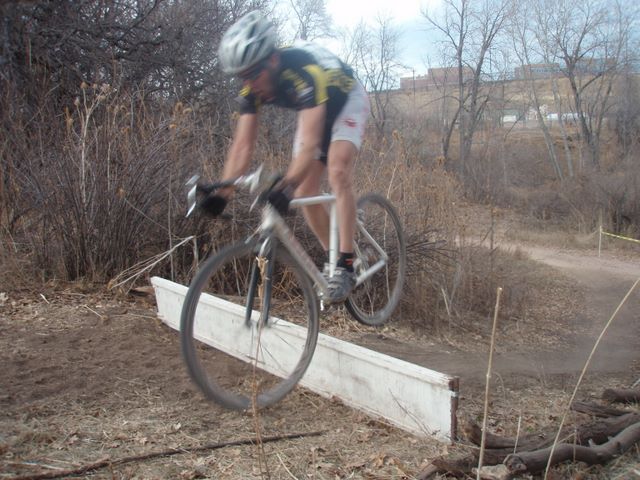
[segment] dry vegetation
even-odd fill
[[[153,305],[102,291],[106,283],[127,268],[169,249],[192,234],[196,236],[196,248],[191,241],[136,281],[145,285],[152,274],[188,282],[197,261],[251,228],[243,197],[231,205],[232,220],[184,219],[184,182],[196,171],[211,179],[218,177],[233,122],[229,100],[236,89],[213,68],[214,60],[200,51],[213,52],[222,28],[245,6],[223,1],[216,16],[204,1],[181,10],[171,2],[140,2],[142,12],[100,11],[99,2],[0,3],[0,12],[11,20],[9,62],[0,75],[0,330],[3,371],[0,396],[0,477],[34,472],[33,462],[52,470],[90,463],[106,455],[116,458],[170,448],[183,454],[127,465],[112,465],[92,478],[405,478],[416,478],[429,459],[466,446],[448,447],[418,440],[344,407],[299,391],[262,417],[264,437],[297,431],[325,431],[319,438],[302,444],[292,439],[265,445],[266,454],[246,444],[225,448],[215,454],[183,452],[210,443],[256,438],[253,420],[204,403],[184,373],[174,337],[153,319]],[[394,322],[381,333],[401,341],[439,341],[466,351],[486,352],[497,287],[504,287],[498,333],[508,340],[496,349],[536,350],[541,344],[559,346],[575,327],[568,321],[584,301],[582,289],[555,271],[532,262],[526,254],[493,249],[494,235],[540,243],[557,237],[575,247],[595,247],[597,239],[590,235],[601,224],[608,230],[637,238],[640,234],[640,170],[638,160],[638,114],[622,125],[619,117],[609,118],[601,146],[601,170],[584,167],[561,183],[554,177],[541,133],[534,129],[506,129],[487,119],[477,134],[469,169],[459,176],[454,136],[450,158],[442,158],[439,114],[423,109],[434,103],[422,95],[417,102],[400,92],[391,105],[385,131],[368,136],[358,161],[357,191],[381,191],[396,204],[407,232],[409,269],[405,298]],[[515,436],[520,425],[533,433],[555,423],[564,408],[575,377],[559,376],[496,384],[490,429]],[[277,171],[288,163],[293,118],[288,114],[268,112],[255,160]],[[638,448],[603,469],[572,465],[555,470],[560,477],[603,478],[639,478]],[[363,329],[338,314],[323,320],[325,332],[357,339]],[[589,393],[630,381],[639,366],[631,365],[626,375],[593,380],[584,387]],[[463,393],[462,412],[478,417],[483,397],[475,385]],[[295,226],[319,260],[321,251],[298,217]],[[567,148],[579,159],[582,146],[575,130]],[[262,454],[268,458],[268,474],[260,462]],[[202,37],[193,38],[183,32],[202,31]],[[564,148],[562,136],[555,130],[555,141]],[[125,10],[128,2],[114,2]]]

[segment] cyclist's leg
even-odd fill
[[[345,300],[355,285],[356,279],[352,266],[353,259],[356,211],[356,202],[353,187],[354,168],[355,160],[363,138],[369,112],[369,105],[368,98],[361,84],[356,81],[342,110],[333,123],[327,161],[329,182],[336,198],[336,204],[340,242],[339,246],[340,256],[338,263],[337,275],[331,278],[329,285],[331,302],[341,302]]]
[[[328,150],[328,157],[327,161],[329,181],[333,192],[336,197],[336,206],[338,215],[340,242],[340,251],[344,253],[352,253],[355,228],[355,208],[356,202],[353,190],[354,163],[359,149],[362,143],[370,109],[369,101],[366,92],[361,83],[356,80],[343,108],[334,121],[331,132],[331,143]]]
[[[339,240],[339,249],[341,253],[352,253],[355,224],[355,195],[353,191],[353,169],[357,152],[355,145],[349,141],[343,140],[339,140],[331,143],[328,156],[328,175],[331,188],[336,198],[336,207],[338,218]]]
[[[355,196],[353,192],[353,168],[357,152],[356,148],[350,141],[340,140],[331,143],[328,156],[328,168],[329,182],[336,199],[336,207],[339,235],[339,255],[338,264],[333,276],[329,280],[329,302],[334,303],[344,302],[356,284],[356,276],[353,269],[353,244],[355,232],[356,207],[355,202]]]
[[[325,206],[320,204],[303,207],[303,213],[306,220],[311,229],[326,252],[329,248],[329,216]],[[296,197],[312,196],[319,195],[322,181],[326,168],[324,164],[319,160],[313,162],[312,166],[305,178],[298,186],[295,193]]]

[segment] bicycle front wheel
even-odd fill
[[[387,321],[397,306],[401,298],[406,268],[406,247],[402,227],[396,211],[387,199],[377,194],[369,194],[360,198],[357,203],[357,225],[354,244],[355,257],[354,268],[358,276],[369,275],[356,286],[346,301],[345,305],[350,314],[358,321],[368,326],[378,326]]]
[[[223,249],[204,263],[192,281],[184,302],[181,319],[181,348],[190,375],[206,397],[227,408],[241,410],[272,405],[292,390],[305,372],[312,358],[317,340],[319,324],[319,311],[318,302],[311,280],[296,264],[288,252],[281,247],[266,258],[259,257],[260,242],[250,240]],[[259,313],[266,308],[269,314],[268,320]],[[268,262],[273,262],[268,269]]]

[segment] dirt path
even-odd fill
[[[586,301],[578,314],[570,319],[579,334],[567,336],[561,348],[549,348],[542,345],[539,350],[532,352],[513,351],[498,353],[494,356],[494,372],[498,377],[527,376],[541,378],[551,375],[576,375],[580,373],[601,331],[626,294],[640,276],[640,260],[618,259],[605,254],[600,258],[593,251],[572,251],[550,248],[511,244],[504,242],[497,247],[512,250],[517,248],[526,252],[532,259],[557,268],[577,281],[585,290]],[[632,293],[616,316],[593,357],[588,371],[600,374],[629,374],[640,369],[640,285]],[[412,348],[389,339],[370,335],[362,338],[360,343],[367,346],[441,372],[460,376],[463,385],[484,382],[488,358],[487,353],[476,353],[437,344]]]
[[[41,286],[12,291],[7,285],[0,287],[0,411],[0,478],[77,467],[108,457],[114,459],[174,449],[182,454],[110,466],[89,476],[99,480],[146,478],[156,480],[171,478],[262,479],[265,460],[272,479],[307,478],[413,478],[430,460],[454,447],[411,436],[334,401],[319,397],[299,388],[258,419],[225,410],[206,401],[188,378],[180,353],[177,334],[157,320],[155,306],[147,299],[114,297],[99,290],[82,292],[78,286]],[[583,327],[577,335],[568,337],[563,348],[544,347],[532,354],[503,349],[496,359],[490,428],[514,436],[517,427],[514,419],[522,418],[522,428],[537,432],[559,415],[600,329],[640,273],[640,263],[607,258],[600,260],[589,254],[535,248],[530,251],[532,257],[561,269],[578,280],[588,291],[584,308],[571,320]],[[477,415],[482,407],[487,355],[426,341],[413,345],[383,336],[380,330],[360,329],[362,344],[461,378],[460,414]],[[622,310],[600,348],[591,369],[599,374],[586,379],[590,392],[602,392],[602,388],[626,385],[640,378],[640,291],[636,291]],[[249,445],[191,454],[189,448],[214,443],[256,438],[256,423],[265,437],[296,432],[324,431],[321,436],[266,444],[264,451]],[[610,478],[595,470],[593,478]],[[475,341],[464,332],[464,341]],[[349,319],[346,329],[356,323]]]
[[[436,441],[418,442],[414,438],[337,402],[313,395],[299,388],[274,407],[261,413],[259,418],[224,409],[206,401],[191,381],[183,364],[176,332],[157,320],[155,306],[146,300],[132,298],[125,300],[96,292],[58,289],[7,293],[0,300],[0,478],[75,468],[108,458],[115,460],[162,451],[181,451],[179,455],[153,457],[148,460],[115,465],[81,477],[103,480],[146,479],[151,480],[209,478],[223,479],[348,478],[401,478],[403,469],[417,473],[426,458],[434,458],[442,447]],[[265,444],[263,451],[253,445],[258,424],[263,439],[293,433],[324,432],[320,435]],[[189,454],[190,448],[249,439],[247,444]],[[268,475],[262,471],[264,458],[268,458]]]

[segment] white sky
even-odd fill
[[[378,13],[389,14],[399,23],[419,17],[420,13],[421,4],[425,3],[425,0],[394,0],[391,2],[388,0],[326,0],[327,10],[338,25],[343,26],[353,26],[362,18],[368,19],[375,18]]]
[[[426,20],[421,13],[421,8],[427,7],[431,13],[439,7],[441,0],[325,0],[327,11],[333,20],[336,30],[353,29],[362,18],[374,28],[378,14],[392,19],[392,26],[400,32],[398,48],[400,53],[399,61],[407,68],[399,72],[399,76],[408,77],[414,75],[424,75],[429,67],[441,65],[437,47],[433,39],[434,36]],[[337,39],[317,39],[319,43],[339,54],[342,47]],[[284,16],[288,16],[287,10],[291,7],[288,0],[280,0],[276,3],[282,8]]]
[[[414,70],[416,75],[426,73],[428,63],[434,64],[438,62],[436,49],[434,43],[430,38],[426,21],[421,13],[421,8],[425,6],[432,10],[438,6],[440,0],[326,0],[327,11],[332,17],[337,27],[350,28],[356,25],[361,19],[373,23],[379,14],[392,17],[393,24],[401,33],[398,47],[401,53],[401,62],[406,65],[407,69],[403,75],[410,76]]]

